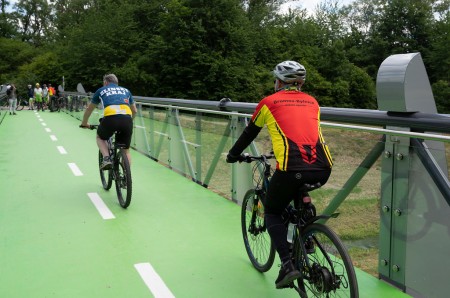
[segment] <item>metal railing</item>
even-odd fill
[[[231,146],[232,135],[236,128],[232,122],[241,123],[241,131],[245,126],[246,120],[250,117],[256,107],[256,103],[247,103],[233,102],[228,99],[224,99],[220,101],[210,101],[158,98],[135,96],[139,112],[139,116],[135,122],[138,131],[143,129],[146,134],[135,133],[135,144],[140,143],[134,147],[148,156],[189,177],[194,181],[206,187],[210,186],[210,181],[216,168],[220,158],[226,150],[225,144]],[[441,114],[413,113],[394,113],[372,110],[333,108],[323,107],[321,111],[322,126],[326,127],[365,132],[394,137],[405,137],[423,140],[450,142],[450,116]],[[201,121],[204,116],[220,118],[223,124],[221,133],[222,137],[214,151],[212,161],[207,168],[202,161],[201,149],[202,145]],[[71,114],[78,114],[79,119],[89,95],[72,92],[67,92],[62,94],[71,98],[71,101],[83,102],[83,105],[78,105],[76,110],[71,110]],[[195,134],[195,138],[186,137],[180,117],[189,117],[193,122],[197,122],[197,127],[191,126],[191,134]],[[144,123],[154,117],[155,113],[159,115],[158,124],[164,123],[159,130],[152,131],[151,123]],[[232,199],[239,201],[238,186],[232,185]],[[162,154],[164,145],[168,145],[166,154]],[[190,152],[189,148],[193,148],[198,153]],[[206,177],[200,174],[207,171]],[[391,128],[399,126],[399,130]],[[195,165],[191,159],[196,159]],[[141,137],[142,135],[143,140],[136,140]],[[178,145],[173,145],[178,141]],[[338,204],[333,209],[337,208]]]
[[[322,107],[321,112],[322,128],[326,140],[345,131],[350,134],[355,134],[354,140],[342,139],[343,144],[334,144],[330,150],[346,147],[349,152],[332,154],[338,157],[329,183],[323,187],[325,194],[328,186],[332,197],[327,198],[328,203],[323,208],[322,213],[330,214],[336,211],[347,198],[360,199],[362,193],[373,187],[369,195],[377,196],[377,206],[381,204],[379,245],[380,253],[380,274],[386,276],[399,267],[410,266],[411,260],[396,261],[401,264],[387,272],[385,268],[390,265],[388,255],[404,255],[405,246],[399,246],[398,251],[391,251],[391,243],[403,243],[395,236],[403,233],[403,225],[396,226],[396,232],[392,234],[392,227],[400,214],[407,214],[406,210],[400,211],[396,204],[402,204],[404,196],[408,196],[408,190],[402,186],[408,178],[408,163],[417,167],[416,157],[407,153],[416,154],[431,179],[423,182],[433,193],[438,192],[444,199],[444,205],[450,206],[450,188],[448,179],[447,160],[444,166],[425,142],[445,143],[449,152],[450,134],[450,116],[441,114],[417,113],[394,113],[374,110],[345,109]],[[135,96],[138,109],[133,136],[133,148],[197,183],[206,187],[239,204],[247,190],[253,186],[250,173],[252,168],[247,164],[226,164],[225,155],[245,127],[255,108],[255,103],[236,103],[226,99],[219,101],[204,101],[145,97]],[[269,136],[263,134],[264,129],[247,150],[254,154],[271,150]],[[66,110],[71,115],[81,120],[83,112],[82,108],[78,110]],[[345,143],[356,140],[360,144],[371,143],[363,146],[367,152],[354,145],[345,147]],[[386,191],[392,193],[393,201],[389,203],[380,199]],[[67,93],[65,96],[86,98],[87,94]],[[349,156],[355,155],[362,160],[358,163],[354,157],[350,163],[344,155]],[[394,168],[402,169],[402,175],[397,177]],[[392,173],[382,172],[388,168],[392,169]],[[409,212],[423,212],[427,215],[427,211],[413,210]],[[369,184],[362,179],[369,176]],[[447,155],[440,149],[439,155]],[[336,186],[336,180],[340,180],[340,186]],[[372,136],[366,140],[366,135]],[[425,226],[430,227],[431,222]]]

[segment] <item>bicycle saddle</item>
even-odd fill
[[[310,184],[306,183],[301,187],[300,186],[300,191],[303,192],[307,192],[320,188],[322,186],[320,182],[318,182],[314,184]]]

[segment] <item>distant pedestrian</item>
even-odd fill
[[[48,106],[49,96],[49,91],[46,84],[43,84],[42,88],[43,92],[42,95],[43,99],[43,103],[44,107],[47,106]]]
[[[17,102],[17,92],[16,88],[14,84],[9,84],[11,85],[7,86],[7,94],[9,101],[9,114],[12,115],[16,115],[15,110],[16,112]]]
[[[52,102],[56,101],[56,92],[54,86],[53,88],[51,84],[48,84],[48,88],[49,102],[49,110],[53,105],[54,107],[54,103]]]
[[[42,88],[41,88],[39,83],[36,83],[34,91],[34,99],[36,103],[38,112],[40,110],[44,111],[43,102],[43,92]]]
[[[32,87],[32,85],[28,85],[28,89],[27,94],[29,102],[29,108],[30,110],[34,110],[34,91]]]

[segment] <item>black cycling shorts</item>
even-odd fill
[[[298,196],[298,189],[306,183],[313,184],[320,182],[322,186],[326,183],[331,173],[331,169],[324,169],[322,170],[295,172],[288,172],[276,170],[270,180],[265,203],[264,205],[266,214],[281,214],[289,203]]]
[[[109,116],[102,118],[98,127],[97,132],[98,136],[103,140],[107,140],[117,131],[115,142],[117,143],[124,144],[127,149],[130,147],[131,140],[133,128],[133,121],[131,116],[125,115],[112,115],[114,116]]]

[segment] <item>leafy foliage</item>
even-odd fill
[[[67,90],[74,90],[80,81],[87,91],[94,91],[99,87],[103,74],[113,72],[117,74],[121,83],[131,89],[136,95],[209,100],[219,100],[226,96],[235,101],[256,102],[273,91],[271,71],[276,64],[284,60],[296,60],[305,65],[308,72],[304,91],[316,96],[322,106],[376,109],[375,83],[378,67],[390,54],[420,52],[427,68],[439,111],[448,114],[450,56],[448,51],[450,23],[450,0],[409,1],[405,0],[356,0],[350,5],[342,7],[337,0],[323,1],[312,16],[301,8],[291,10],[285,14],[279,14],[280,7],[286,0],[159,0],[155,1],[137,0],[110,1],[104,0],[19,0],[12,10],[7,10],[8,1],[3,0],[0,15],[0,80],[20,82],[18,90],[35,81],[59,84],[64,76]]]

